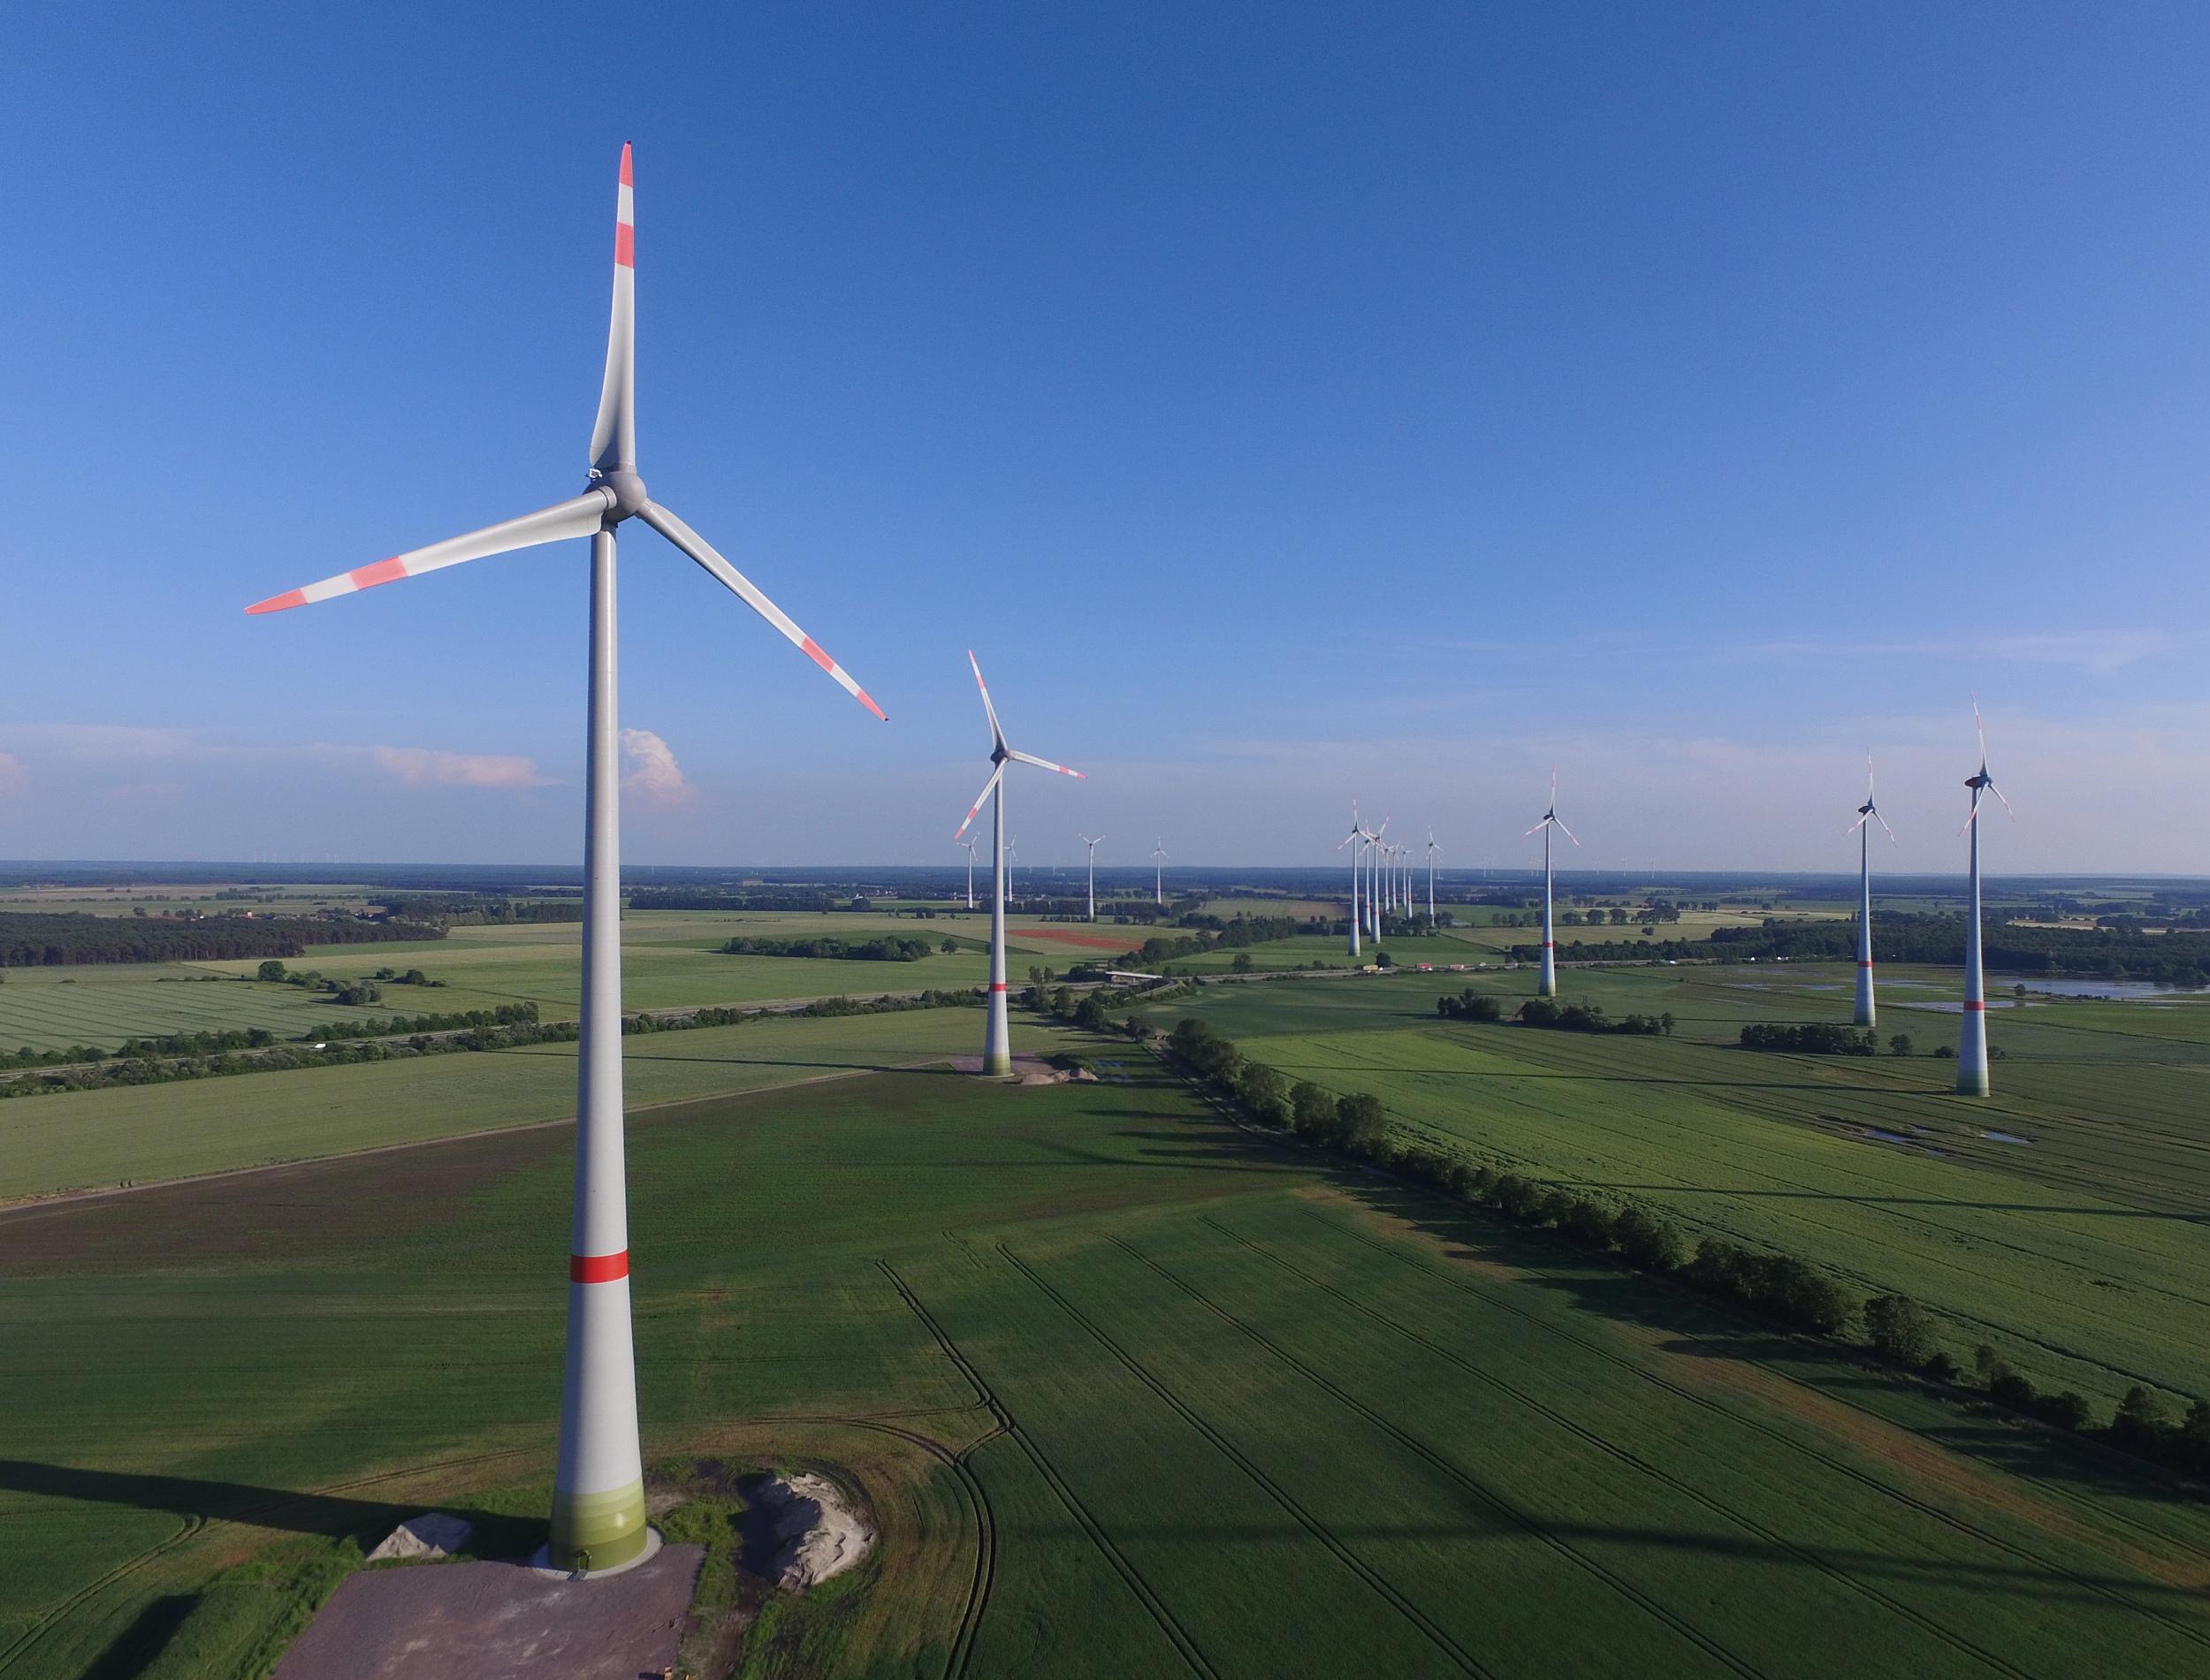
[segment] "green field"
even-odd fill
[[[1954,975],[1887,972],[1880,1034],[1909,1033],[1921,1053],[1907,1060],[1764,1055],[1734,1047],[1749,1020],[1848,1020],[1848,970],[1792,965],[1786,969],[1566,970],[1563,992],[1611,1009],[1677,1015],[1673,1038],[1603,1038],[1437,1021],[1435,997],[1468,984],[1511,1000],[1529,990],[1527,974],[1374,977],[1222,987],[1158,1007],[1159,1023],[1194,1014],[1289,1077],[1379,1097],[1400,1132],[1497,1169],[1643,1203],[1687,1229],[1796,1254],[1839,1274],[1864,1294],[1899,1290],[1929,1304],[1948,1324],[1950,1351],[1968,1365],[1976,1343],[1991,1341],[2043,1387],[2079,1388],[2105,1409],[2135,1382],[2210,1395],[2210,1241],[2199,1215],[2210,1193],[2210,998],[2158,1003],[2049,1002],[1991,1013],[1996,1097],[1980,1103],[1952,1095],[1954,1064],[1924,1053],[1955,1038],[1957,1016],[1906,1006],[1954,996]]]
[[[573,1019],[580,1008],[580,924],[455,927],[444,940],[314,947],[288,964],[349,981],[384,969],[422,969],[438,986],[386,985],[382,1002],[347,1009],[304,989],[253,979],[260,961],[0,969],[0,1050],[64,1048],[79,1044],[110,1050],[135,1037],[262,1027],[288,1038],[335,1021],[397,1015],[447,1014],[534,1001],[547,1020]],[[973,986],[987,980],[987,915],[910,918],[885,915],[646,912],[624,916],[623,994],[626,1009],[653,1010]],[[910,962],[723,955],[718,948],[733,937],[790,938],[827,935],[856,941],[884,933],[960,942],[961,949]],[[1032,962],[1060,969],[1140,943],[1147,930],[1087,927],[1009,917],[1008,954],[1017,977]]]
[[[915,1068],[659,1109],[633,1119],[629,1161],[642,1404],[649,1456],[840,1464],[873,1501],[885,1545],[856,1592],[791,1617],[759,1671],[985,1676],[1284,1674],[2109,1676],[2196,1672],[2210,1653],[2210,1517],[2113,1460],[1957,1410],[1708,1304],[1220,1123],[1139,1051],[1076,1039],[1108,1083],[1022,1090]],[[225,1675],[277,1603],[210,1580],[225,1566],[365,1536],[431,1505],[494,1517],[541,1502],[557,1410],[570,1165],[564,1131],[510,1132],[0,1215],[0,1676]],[[1361,1008],[1394,983],[1332,983]]]

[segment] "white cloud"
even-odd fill
[[[508,755],[468,754],[415,747],[376,746],[366,749],[376,766],[408,785],[510,789],[548,786],[531,758]]]
[[[652,804],[666,806],[687,802],[694,794],[667,741],[651,731],[626,727],[621,734],[621,749],[627,767],[623,778],[623,788]]]

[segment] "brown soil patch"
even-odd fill
[[[1129,938],[1086,933],[1055,928],[1024,927],[1008,930],[1009,943],[1017,943],[1033,939],[1040,939],[1115,953],[1127,952],[1133,947]]]

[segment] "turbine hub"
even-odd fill
[[[591,475],[591,488],[606,490],[614,498],[605,521],[610,527],[637,514],[648,499],[645,484],[636,472],[625,468],[618,468],[607,473],[594,469]]]

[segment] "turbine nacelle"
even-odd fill
[[[588,489],[601,490],[612,498],[605,524],[609,528],[640,513],[650,501],[644,483],[635,471],[625,468],[606,472],[592,470]]]

